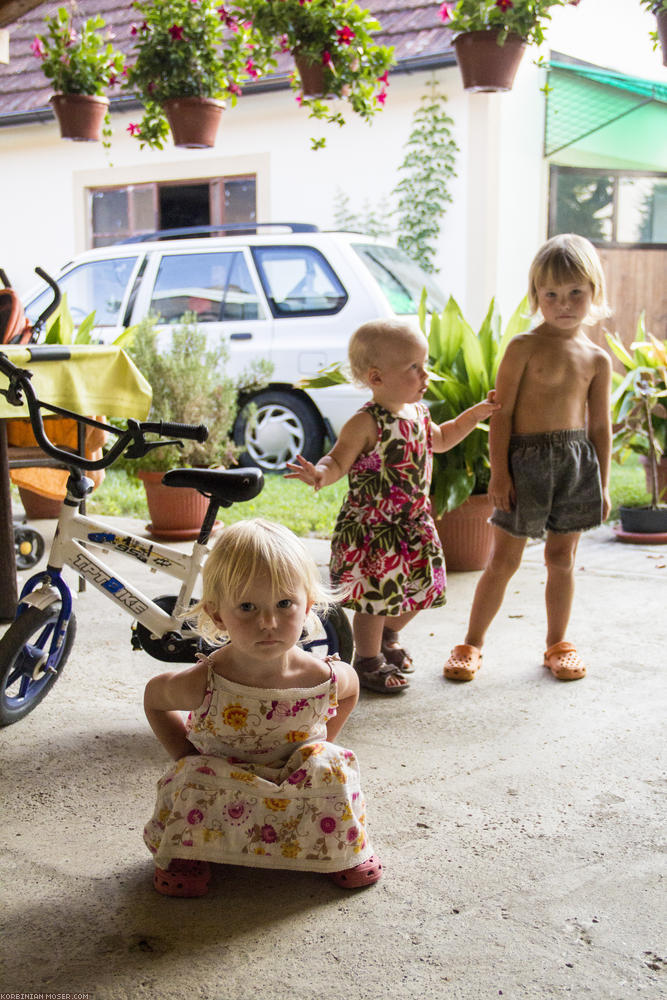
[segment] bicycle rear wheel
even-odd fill
[[[0,726],[5,726],[20,720],[35,708],[51,689],[62,672],[76,635],[76,618],[71,614],[61,646],[56,645],[56,628],[60,613],[60,603],[54,603],[51,607],[44,609],[29,607],[24,610],[8,629],[0,641]]]
[[[328,655],[338,654],[341,660],[351,663],[353,652],[353,635],[347,616],[340,606],[334,604],[325,615],[318,615],[323,632],[301,643],[303,648],[322,658]]]

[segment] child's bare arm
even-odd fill
[[[203,701],[206,689],[207,669],[202,663],[182,671],[165,673],[152,678],[146,685],[144,696],[144,708],[147,719],[154,733],[172,758],[177,760],[184,756],[194,754],[198,752],[186,737],[186,726],[181,712],[197,708]]]
[[[611,505],[609,490],[612,433],[610,407],[611,385],[611,361],[606,352],[600,350],[600,356],[597,362],[595,375],[590,383],[587,402],[588,435],[595,449],[599,462],[603,495],[603,521],[609,516]]]
[[[489,494],[495,507],[500,510],[508,511],[512,509],[515,499],[514,484],[510,473],[508,460],[510,436],[512,432],[514,411],[520,383],[523,376],[527,358],[524,340],[518,338],[510,342],[499,366],[496,381],[496,399],[502,408],[491,416],[489,434],[489,452],[491,471],[489,486]]]
[[[449,450],[470,434],[478,423],[500,408],[499,404],[495,400],[495,391],[491,390],[488,394],[487,399],[465,410],[455,418],[438,425],[432,424],[433,452],[444,452]]]
[[[314,465],[299,455],[296,463],[285,463],[291,471],[285,474],[285,478],[296,478],[309,485],[316,491],[325,486],[333,484],[345,475],[361,453],[370,450],[373,446],[377,432],[377,424],[368,412],[359,412],[345,423],[333,448]]]
[[[337,681],[338,706],[336,715],[327,722],[327,737],[332,743],[340,732],[349,716],[357,703],[359,694],[359,685],[358,676],[352,667],[347,663],[341,662],[335,665],[335,670]]]

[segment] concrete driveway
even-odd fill
[[[409,691],[396,697],[364,693],[340,740],[360,757],[373,842],[385,865],[385,877],[374,887],[354,893],[338,889],[322,875],[217,867],[209,896],[198,901],[161,898],[151,887],[152,862],[140,835],[153,806],[155,783],[168,761],[150,731],[141,708],[143,685],[164,666],[129,647],[129,620],[91,589],[76,602],[79,631],[67,669],[43,704],[21,722],[0,732],[5,850],[0,861],[3,887],[2,993],[88,994],[98,1000],[323,1000],[441,1000],[542,1000],[548,996],[616,1000],[667,997],[665,919],[665,775],[667,547],[622,545],[605,526],[581,540],[577,597],[570,635],[587,659],[590,674],[582,682],[559,684],[541,667],[544,629],[542,546],[531,544],[489,638],[483,670],[471,685],[445,683],[440,670],[451,645],[462,640],[477,573],[450,575],[448,607],[420,615],[405,633],[418,665]],[[327,543],[312,542],[322,564],[327,562]],[[156,594],[170,591],[155,577],[146,592]]]

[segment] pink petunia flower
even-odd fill
[[[173,41],[178,41],[183,40],[184,34],[183,27],[179,25],[173,24],[168,30],[169,35]]]
[[[387,92],[383,89],[375,96],[378,103],[382,106],[384,106],[387,96]]]
[[[245,64],[245,69],[249,76],[250,76],[254,79],[258,78],[259,74],[252,59],[248,59]]]
[[[322,54],[322,61],[324,65],[332,65],[332,58],[330,53],[328,50],[324,50]]]
[[[455,2],[444,2],[440,8],[439,14],[442,21],[446,23],[451,19],[454,7],[456,6]]]
[[[130,123],[127,128],[128,133],[133,136],[139,134],[141,130],[140,125],[135,123]]]
[[[503,12],[509,9],[513,8],[514,4],[513,4],[512,0],[496,0],[496,6]]]
[[[386,85],[384,86],[389,86],[388,70],[386,70],[384,74],[378,78],[377,82]]]
[[[352,40],[355,38],[355,33],[346,25],[345,25],[337,30],[337,39],[340,44],[350,45]]]
[[[35,57],[42,59],[46,58],[46,53],[40,38],[36,36],[31,44],[31,49]]]

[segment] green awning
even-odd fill
[[[561,60],[554,56],[548,66],[545,132],[545,156],[554,157],[559,154],[558,161],[574,166],[616,166],[630,169],[667,170],[667,85],[626,75],[594,66]]]

